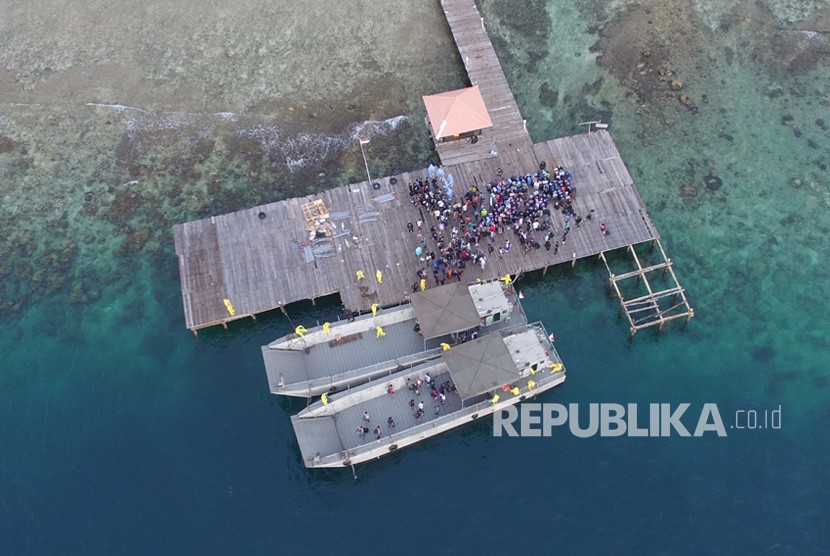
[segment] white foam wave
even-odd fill
[[[85,103],[85,106],[100,108],[106,108],[115,110],[119,112],[130,111],[136,111],[148,114],[150,114],[150,111],[144,109],[118,104],[112,104],[90,103]]]
[[[389,135],[408,119],[404,114],[383,120],[368,120],[354,125],[344,133],[332,135],[317,133],[302,133],[288,137],[275,126],[262,123],[251,124],[235,132],[240,136],[256,140],[270,156],[273,163],[280,160],[291,170],[306,167],[313,163],[327,159],[354,147],[359,138],[366,136],[372,137]],[[122,124],[129,139],[140,144],[142,134],[174,131],[187,128],[189,138],[183,137],[180,146],[184,147],[194,136],[205,137],[216,132],[216,126],[222,121],[243,122],[261,120],[258,116],[251,114],[240,114],[232,112],[201,113],[195,112],[152,112],[141,108],[117,104],[85,103],[89,107],[111,109],[128,115]],[[138,151],[142,150],[142,145],[135,144]]]
[[[306,167],[317,161],[321,161],[355,147],[359,138],[367,134],[375,136],[389,134],[408,118],[404,115],[400,115],[386,120],[378,121],[371,120],[355,125],[348,131],[342,134],[332,135],[308,133],[302,133],[292,136],[284,136],[277,127],[261,125],[249,127],[238,131],[239,136],[257,140],[264,149],[274,158],[281,158],[284,164],[292,171],[298,168]]]
[[[400,115],[384,120],[368,120],[354,126],[351,136],[354,141],[369,132],[384,134],[388,133],[394,130],[407,120],[406,115]]]

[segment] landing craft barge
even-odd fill
[[[290,334],[261,347],[271,392],[275,394],[308,397],[335,392],[409,368],[439,357],[443,351],[442,344],[451,346],[466,338],[517,323],[527,323],[513,286],[494,281],[469,285],[457,282],[413,293],[409,304],[381,310],[376,315],[368,314],[353,319]],[[384,335],[378,336],[378,326]]]
[[[476,339],[455,346],[431,360],[406,370],[397,372],[382,381],[374,381],[338,394],[328,395],[291,418],[306,468],[329,468],[353,465],[377,458],[477,419],[555,387],[565,381],[565,369],[542,324],[517,325],[490,332]],[[413,387],[420,379],[421,384],[417,394]],[[444,400],[434,394],[443,389]],[[427,386],[427,374],[435,386]]]

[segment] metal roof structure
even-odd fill
[[[498,280],[493,281],[473,284],[468,285],[468,289],[478,312],[480,318],[484,318],[494,313],[498,313],[512,308],[512,305],[505,292],[504,287]],[[511,291],[511,295],[516,296]]]
[[[427,339],[468,330],[479,326],[481,322],[477,308],[466,285],[459,281],[449,284],[413,293],[410,298],[423,337]]]
[[[478,86],[471,87],[422,97],[425,105],[435,138],[440,139],[492,127],[493,124]]]
[[[483,393],[488,392],[521,378],[521,373],[500,333],[489,333],[477,339],[454,347],[443,354],[444,360],[448,368],[453,382],[462,398],[467,399]]]

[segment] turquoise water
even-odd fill
[[[353,121],[305,135],[290,131],[289,120],[240,109],[236,120],[197,108],[189,116],[155,107],[149,114],[76,105],[4,106],[0,111],[3,241],[0,245],[0,550],[4,553],[349,551],[517,551],[709,553],[827,553],[830,549],[828,494],[830,349],[827,291],[830,243],[830,64],[826,54],[830,15],[821,3],[799,2],[787,7],[738,1],[710,6],[702,2],[553,2],[482,2],[482,10],[535,140],[580,132],[577,123],[602,117],[610,127],[697,315],[687,327],[669,326],[663,334],[642,331],[631,342],[601,264],[586,261],[521,279],[528,314],[553,330],[569,379],[541,400],[562,403],[717,403],[728,430],[727,438],[578,439],[559,429],[552,438],[493,438],[490,423],[478,423],[358,469],[358,481],[349,472],[304,470],[289,419],[305,402],[270,396],[257,347],[293,328],[279,313],[191,336],[184,328],[171,224],[317,188],[361,175],[359,152],[348,146],[357,126],[370,119],[377,172],[420,167],[431,161],[418,95],[459,85],[458,59],[407,67],[383,57],[361,68],[378,81],[405,79],[400,105],[377,113],[356,106]],[[782,407],[781,430],[730,430],[736,409],[773,410]],[[289,307],[292,323],[311,323],[338,315],[338,300]],[[446,41],[446,30],[431,3],[407,11],[407,23],[420,22]],[[720,176],[723,186],[710,192],[705,179]],[[343,29],[364,27],[356,13]],[[286,162],[305,156],[312,162],[292,167]],[[423,93],[416,85],[429,75],[433,80]],[[695,110],[678,101],[687,93]]]

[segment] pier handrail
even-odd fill
[[[348,382],[350,378],[360,375],[367,375],[367,383],[382,376],[388,376],[403,369],[419,363],[428,361],[442,354],[443,348],[439,347],[374,364],[370,366],[318,379],[312,379],[308,381],[309,391],[315,388],[322,387],[334,387],[336,382]],[[346,388],[337,392],[348,391]]]

